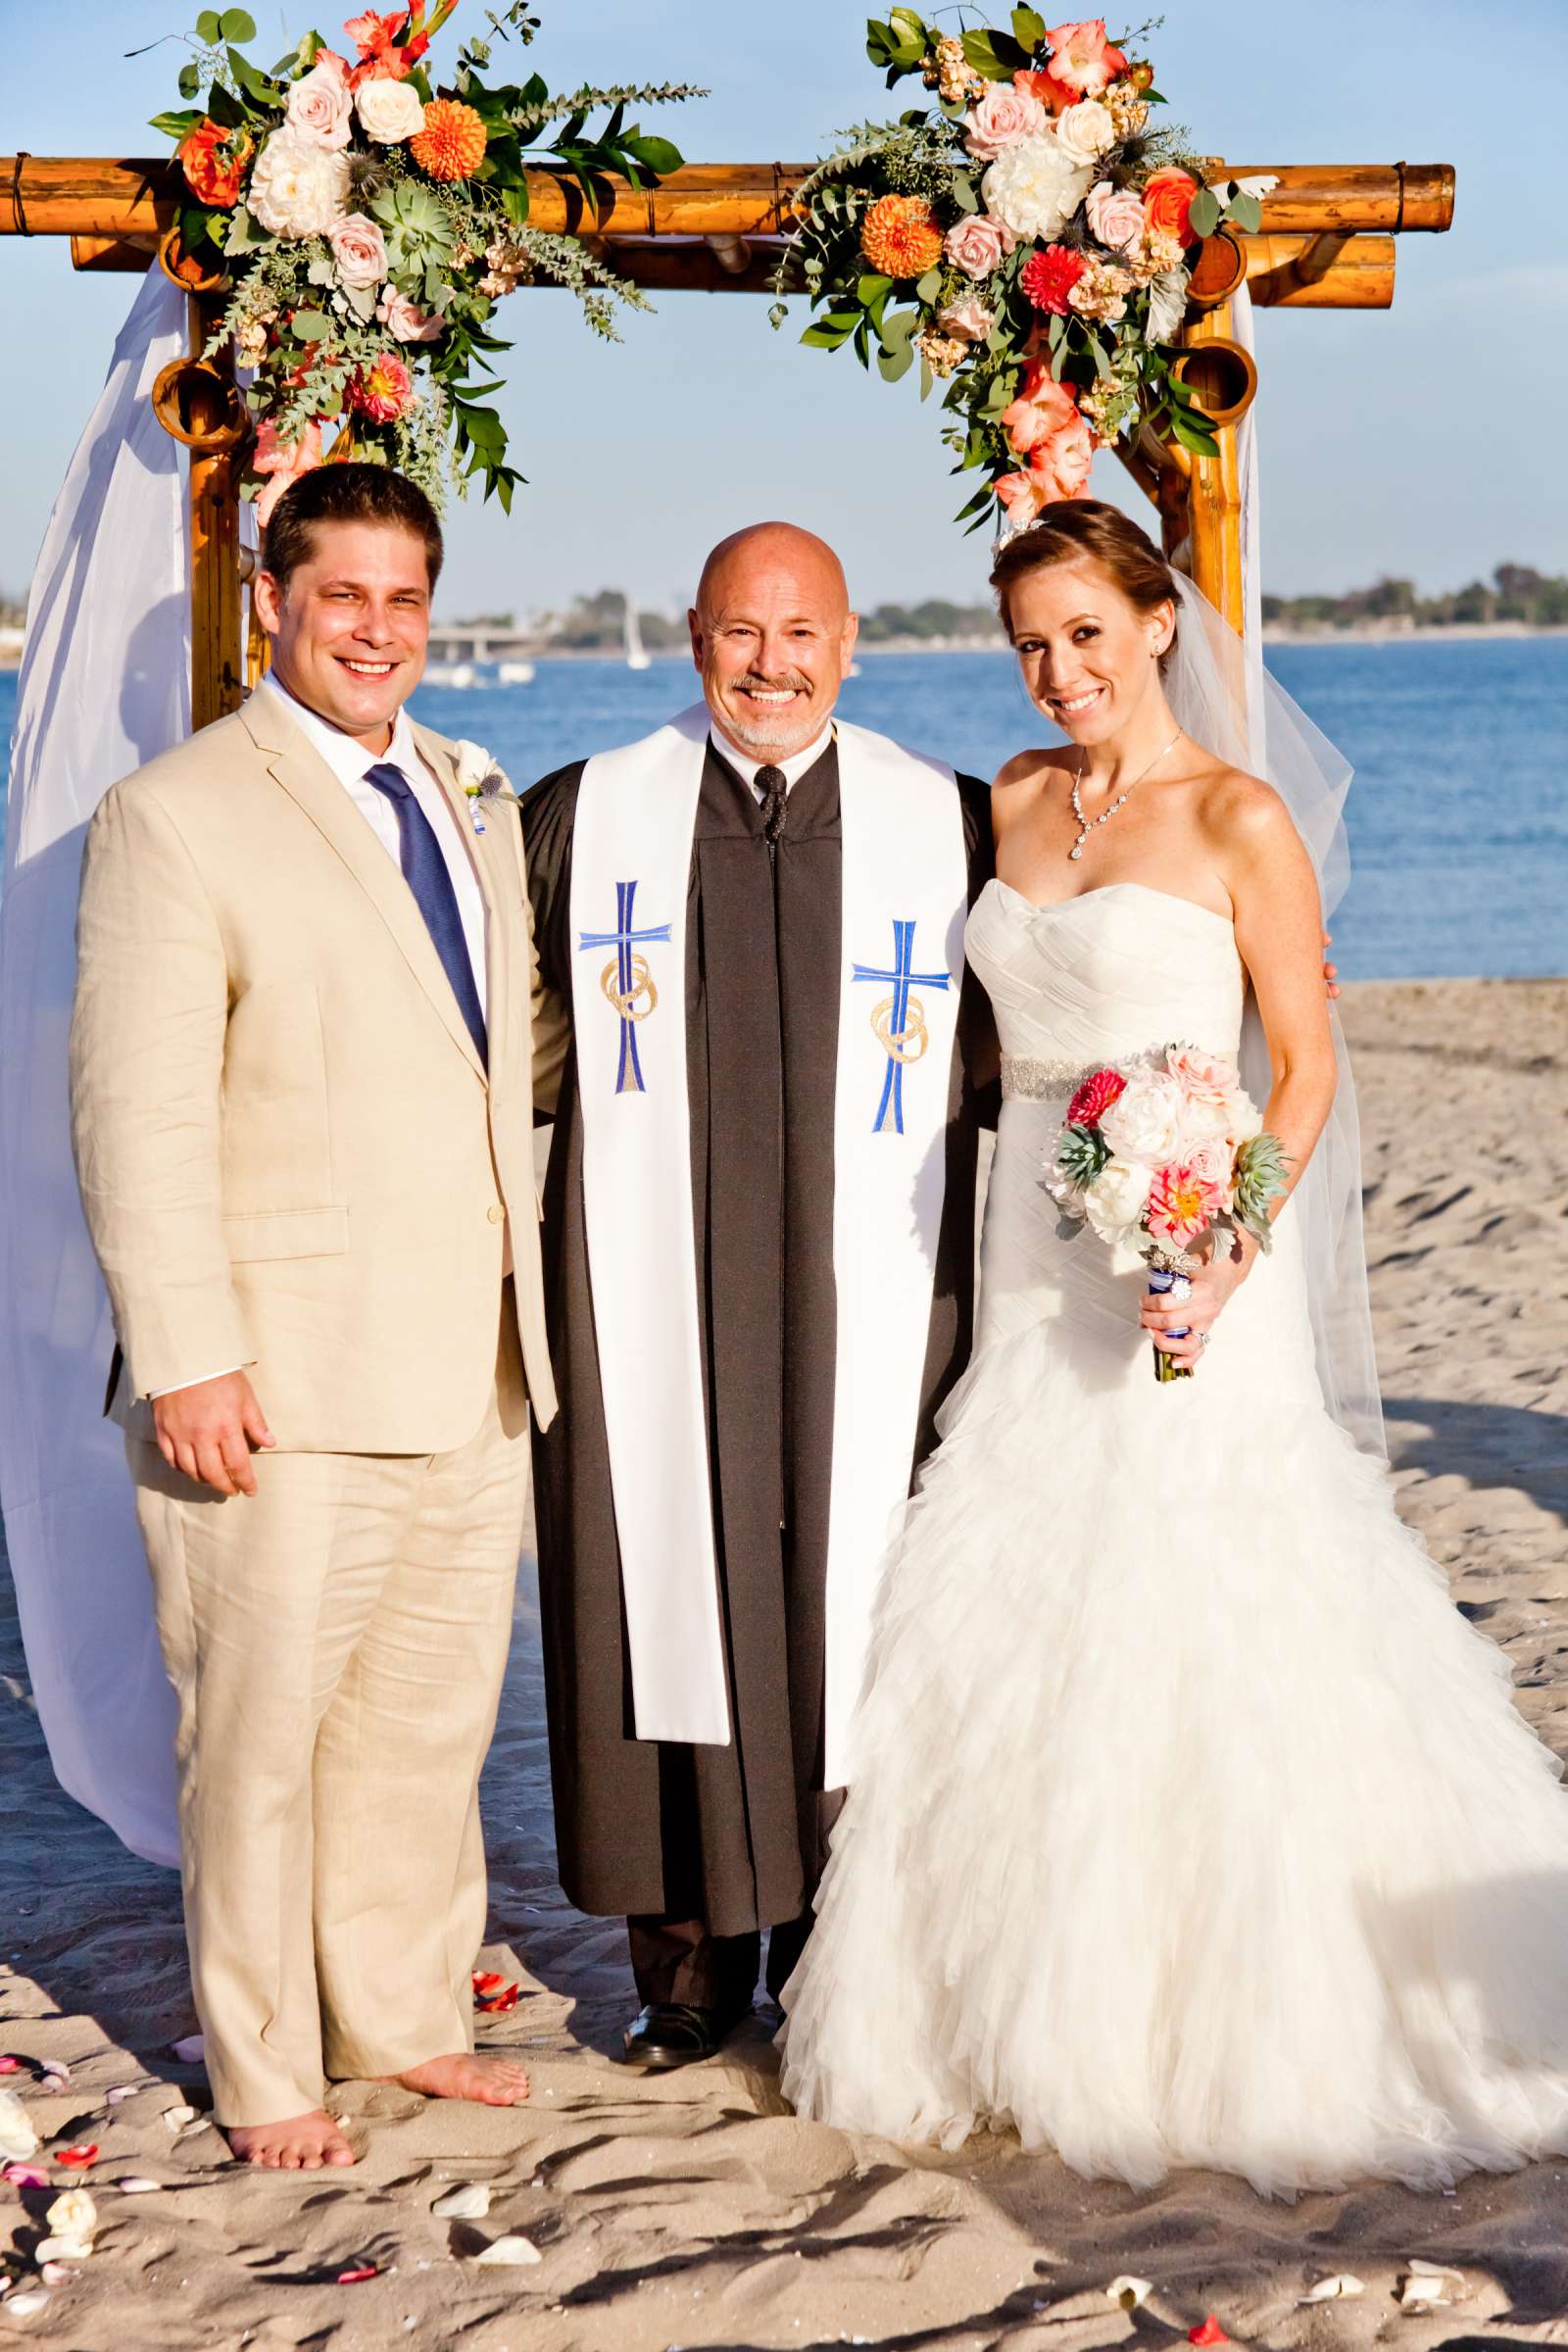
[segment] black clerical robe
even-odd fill
[[[560,1873],[567,1896],[584,1911],[697,1919],[721,1937],[795,1919],[807,1909],[822,1865],[824,1603],[835,1379],[834,1137],[841,963],[841,844],[838,759],[833,744],[789,791],[784,835],[771,853],[753,789],[710,747],[704,768],[688,885],[685,1003],[699,1314],[732,1735],[728,1746],[645,1742],[634,1738],[618,1550],[593,1318],[582,1181],[583,1131],[573,1052],[564,1064],[545,1191],[545,1303],[562,1410],[534,1443],[541,1607]],[[971,1349],[976,1159],[981,1092],[994,1051],[984,991],[966,974],[950,1083],[946,1193],[913,1468],[932,1444],[934,1414]],[[580,761],[547,778],[523,797],[522,814],[541,977],[569,1006],[571,996],[570,867]],[[960,779],[971,901],[993,868],[988,794],[974,779]]]

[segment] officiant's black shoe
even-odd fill
[[[718,2010],[675,2003],[651,2003],[643,2009],[623,2035],[626,2058],[652,2071],[672,2069],[711,2057],[747,2012]]]

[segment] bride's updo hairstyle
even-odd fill
[[[1097,564],[1140,613],[1152,613],[1167,602],[1179,613],[1175,577],[1167,561],[1141,527],[1116,507],[1101,501],[1081,499],[1053,503],[1030,527],[1008,539],[996,559],[989,580],[1010,637],[1008,591],[1021,580],[1042,569],[1081,560]],[[1162,672],[1177,642],[1174,631],[1170,645],[1159,659]]]

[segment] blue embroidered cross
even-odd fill
[[[600,975],[602,992],[620,1016],[620,1039],[616,1093],[646,1092],[637,1051],[636,1024],[649,1016],[658,1004],[658,992],[645,957],[633,952],[640,944],[671,940],[671,924],[633,929],[633,905],[638,884],[631,881],[616,883],[617,914],[615,930],[603,933],[585,932],[580,935],[579,952],[613,946],[615,955]],[[639,1010],[638,1000],[647,999]]]
[[[872,1133],[886,1132],[890,1124],[898,1135],[904,1133],[902,1082],[903,1067],[923,1057],[930,1040],[920,1000],[910,993],[917,986],[946,990],[952,985],[947,971],[922,973],[911,970],[915,921],[894,919],[895,947],[891,970],[855,963],[854,981],[891,984],[893,994],[876,1004],[871,1014],[872,1027],[888,1054],[888,1064]]]

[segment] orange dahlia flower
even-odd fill
[[[410,151],[418,165],[434,180],[454,183],[470,177],[484,160],[487,142],[486,128],[477,112],[461,102],[437,99],[424,106],[422,128],[410,139]]]
[[[918,278],[942,261],[944,236],[931,208],[922,198],[887,194],[872,206],[862,225],[861,251],[873,270],[896,279]]]

